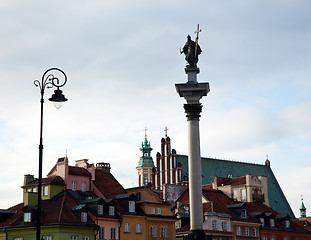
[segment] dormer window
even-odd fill
[[[155,209],[156,208],[152,207],[151,212],[151,214],[155,214]]]
[[[87,223],[87,213],[85,212],[81,212],[81,222],[85,223],[86,221]]]
[[[43,196],[48,196],[48,186],[44,186],[43,192]]]
[[[275,227],[275,220],[274,219],[270,219],[270,227]]]
[[[109,215],[112,216],[115,214],[115,207],[113,206],[109,206]]]
[[[241,209],[241,218],[247,218],[247,213],[246,209]]]
[[[285,222],[286,228],[290,228],[290,220],[286,220]]]
[[[135,201],[129,201],[129,212],[135,212]]]
[[[103,205],[98,205],[97,209],[98,207],[98,215],[103,215]]]
[[[265,226],[265,222],[264,218],[260,218],[261,226]]]
[[[24,222],[31,222],[31,212],[25,212],[24,215]]]

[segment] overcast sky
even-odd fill
[[[0,151],[1,163],[0,186],[0,208],[7,208],[22,201],[23,174],[32,174],[38,177],[38,159],[40,104],[40,91],[34,86],[33,81],[41,78],[44,72],[51,67],[61,68],[68,75],[68,81],[62,90],[69,100],[58,110],[47,100],[54,91],[48,88],[45,93],[43,142],[44,146],[43,175],[47,174],[59,157],[67,155],[72,166],[79,159],[89,159],[89,163],[110,162],[111,171],[124,187],[137,186],[137,165],[141,154],[139,149],[144,138],[144,127],[148,128],[148,138],[153,148],[153,159],[160,148],[160,141],[167,125],[173,149],[182,154],[187,154],[187,123],[183,107],[184,100],[177,95],[174,84],[186,82],[184,56],[179,53],[189,33],[194,39],[194,32],[199,22],[201,30],[199,43],[203,51],[200,56],[198,81],[210,83],[210,93],[202,99],[203,109],[200,121],[201,143],[201,156],[264,164],[267,155],[271,162],[271,166],[294,212],[298,217],[302,194],[308,215],[311,215],[311,80],[311,2],[307,0],[258,0],[212,1],[158,0],[154,1],[138,0],[92,0],[43,1],[27,0],[0,0],[0,97],[3,104],[0,108]]]

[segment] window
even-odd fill
[[[129,201],[129,212],[135,212],[135,202],[133,201]]]
[[[155,214],[155,209],[156,208],[152,207],[151,212],[151,214]]]
[[[270,227],[275,227],[275,223],[274,219],[270,219]]]
[[[245,229],[245,236],[249,236],[249,228],[247,226]]]
[[[82,240],[89,240],[89,236],[84,236],[83,235]]]
[[[148,176],[146,175],[144,175],[144,184],[145,186],[148,185]]]
[[[263,237],[262,240],[268,240],[268,238],[267,237]]]
[[[241,218],[247,218],[247,211],[245,209],[241,209]]]
[[[75,191],[77,190],[77,182],[76,181],[72,181],[72,190]]]
[[[161,208],[157,208],[157,215],[161,215]]]
[[[175,222],[175,227],[176,229],[180,229],[181,227],[181,219],[179,219],[179,220]]]
[[[33,188],[32,190],[35,194],[37,192],[37,188]]]
[[[82,182],[81,185],[81,191],[85,192],[86,190],[86,182]]]
[[[87,223],[87,213],[85,212],[81,212],[81,221],[85,223],[86,221]]]
[[[238,192],[239,191],[235,190],[233,192],[233,199],[236,200],[238,199]]]
[[[257,228],[253,228],[253,236],[257,237]]]
[[[105,227],[100,227],[99,232],[99,239],[104,239],[105,237]]]
[[[215,220],[212,220],[212,230],[217,230],[217,220],[213,219]]]
[[[43,236],[42,239],[45,240],[52,240],[52,236]]]
[[[111,228],[111,232],[110,237],[111,240],[115,240],[116,238],[116,228]]]
[[[130,223],[126,222],[124,224],[124,232],[129,233],[130,231]]]
[[[48,186],[44,186],[43,192],[43,196],[48,196]]]
[[[115,214],[115,210],[114,206],[109,206],[109,215],[112,216]]]
[[[238,226],[237,229],[237,236],[241,236],[242,232],[241,234],[241,227]]]
[[[21,237],[16,237],[18,238],[13,238],[13,240],[23,240],[23,238]]]
[[[29,188],[25,191],[27,192],[31,192],[31,188]]]
[[[141,223],[136,223],[136,233],[142,233],[141,230]]]
[[[226,221],[222,221],[222,230],[224,231],[228,231],[228,223]]]
[[[25,213],[24,214],[24,222],[31,222],[31,212],[27,212]]]
[[[290,221],[288,220],[285,221],[286,228],[290,228]]]
[[[70,239],[71,240],[78,240],[78,236],[76,235],[72,235]]]
[[[156,236],[156,226],[150,226],[150,237],[155,238]]]
[[[165,226],[161,226],[161,238],[167,238],[167,227]]]
[[[241,201],[245,201],[247,199],[246,196],[246,189],[241,189],[240,192],[241,195],[240,198]]]
[[[98,207],[98,215],[103,215],[103,205],[98,205],[97,209]]]
[[[265,226],[265,222],[264,218],[260,218],[261,226]]]
[[[272,240],[276,240],[276,238],[274,237],[269,238]]]

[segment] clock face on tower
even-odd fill
[[[145,151],[144,156],[148,156],[148,153],[146,152]]]

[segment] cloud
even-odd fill
[[[66,72],[69,81],[63,89],[68,101],[57,112],[47,99],[53,91],[46,91],[44,109],[44,173],[48,172],[59,157],[63,157],[67,153],[72,165],[76,159],[89,158],[91,163],[106,161],[111,163],[113,173],[125,187],[137,183],[137,173],[135,168],[141,154],[139,148],[144,136],[143,128],[148,127],[148,136],[153,148],[153,157],[160,149],[160,140],[164,135],[164,127],[168,126],[173,148],[179,153],[187,153],[187,123],[183,107],[184,100],[177,95],[174,84],[186,81],[184,56],[179,54],[179,48],[185,43],[187,34],[194,36],[193,32],[199,22],[202,29],[199,42],[203,51],[199,61],[200,73],[197,80],[210,83],[211,91],[202,101],[204,107],[200,121],[202,155],[263,163],[267,153],[277,176],[291,172],[293,158],[304,167],[309,167],[308,158],[310,151],[310,100],[311,50],[309,42],[311,37],[309,1],[239,1],[232,2],[214,1],[195,1],[196,11],[189,10],[189,1],[94,1],[90,3],[86,1],[31,1],[25,2],[14,0],[0,2],[0,26],[2,30],[0,65],[0,94],[2,101],[0,112],[0,151],[6,174],[0,181],[22,182],[23,175],[28,173],[37,175],[39,132],[39,89],[34,87],[33,80],[40,79],[46,68],[59,67]]]

